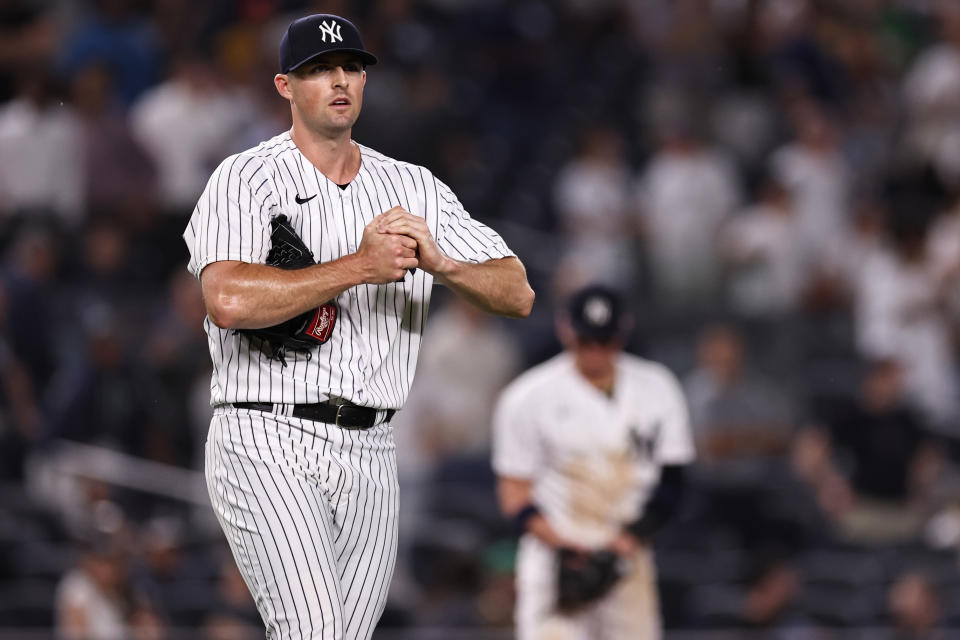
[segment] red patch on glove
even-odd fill
[[[325,343],[329,339],[335,324],[337,312],[335,307],[331,304],[326,304],[319,307],[316,311],[313,318],[306,328],[305,332],[307,335],[321,343]]]

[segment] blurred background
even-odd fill
[[[960,381],[960,2],[929,0],[378,0],[312,3],[294,0],[0,0],[0,640],[262,639],[262,626],[213,518],[199,471],[209,415],[209,364],[198,283],[185,271],[187,254],[180,235],[210,172],[224,157],[289,128],[289,109],[273,88],[278,39],[291,19],[316,11],[352,18],[382,63],[370,69],[356,140],[394,157],[426,165],[451,186],[474,216],[498,229],[524,262],[538,296],[534,315],[523,322],[485,318],[438,289],[414,391],[396,421],[403,500],[400,557],[388,607],[375,638],[500,640],[511,637],[514,538],[497,512],[489,460],[489,415],[499,389],[520,371],[558,352],[552,313],[567,291],[591,280],[614,284],[629,296],[637,324],[630,351],[664,362],[685,384],[698,450],[692,494],[681,517],[656,538],[662,608],[670,638],[960,638]]]

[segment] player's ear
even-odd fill
[[[565,348],[570,348],[575,345],[576,336],[572,327],[568,319],[561,314],[556,316],[555,321],[555,329],[558,339]]]
[[[291,100],[292,96],[290,91],[288,75],[284,74],[276,74],[274,80],[275,86],[279,94],[287,100]]]
[[[631,313],[626,313],[621,319],[619,324],[618,333],[623,339],[625,342],[627,337],[632,333],[636,325],[635,316]]]

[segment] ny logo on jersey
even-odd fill
[[[329,34],[331,43],[340,41],[342,43],[341,26],[334,21],[322,21],[319,27],[322,33],[322,41],[327,43],[327,37]]]
[[[631,427],[629,431],[634,453],[638,458],[650,460],[654,459],[661,430],[661,425],[658,420],[653,426],[648,433],[641,433],[637,427]]]

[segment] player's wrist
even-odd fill
[[[609,549],[621,556],[627,557],[633,555],[646,545],[645,540],[633,534],[630,530],[624,529],[618,535],[608,546]]]
[[[442,282],[449,280],[449,278],[455,274],[459,265],[456,261],[440,253],[440,258],[437,263],[436,267],[431,270],[433,276]]]
[[[525,505],[515,513],[512,519],[512,527],[515,535],[520,536],[530,531],[531,521],[540,516],[540,509],[535,503],[531,502]]]
[[[375,270],[369,260],[366,260],[363,254],[359,250],[355,253],[346,255],[337,260],[345,270],[345,279],[348,287],[363,284],[371,284],[375,283]]]

